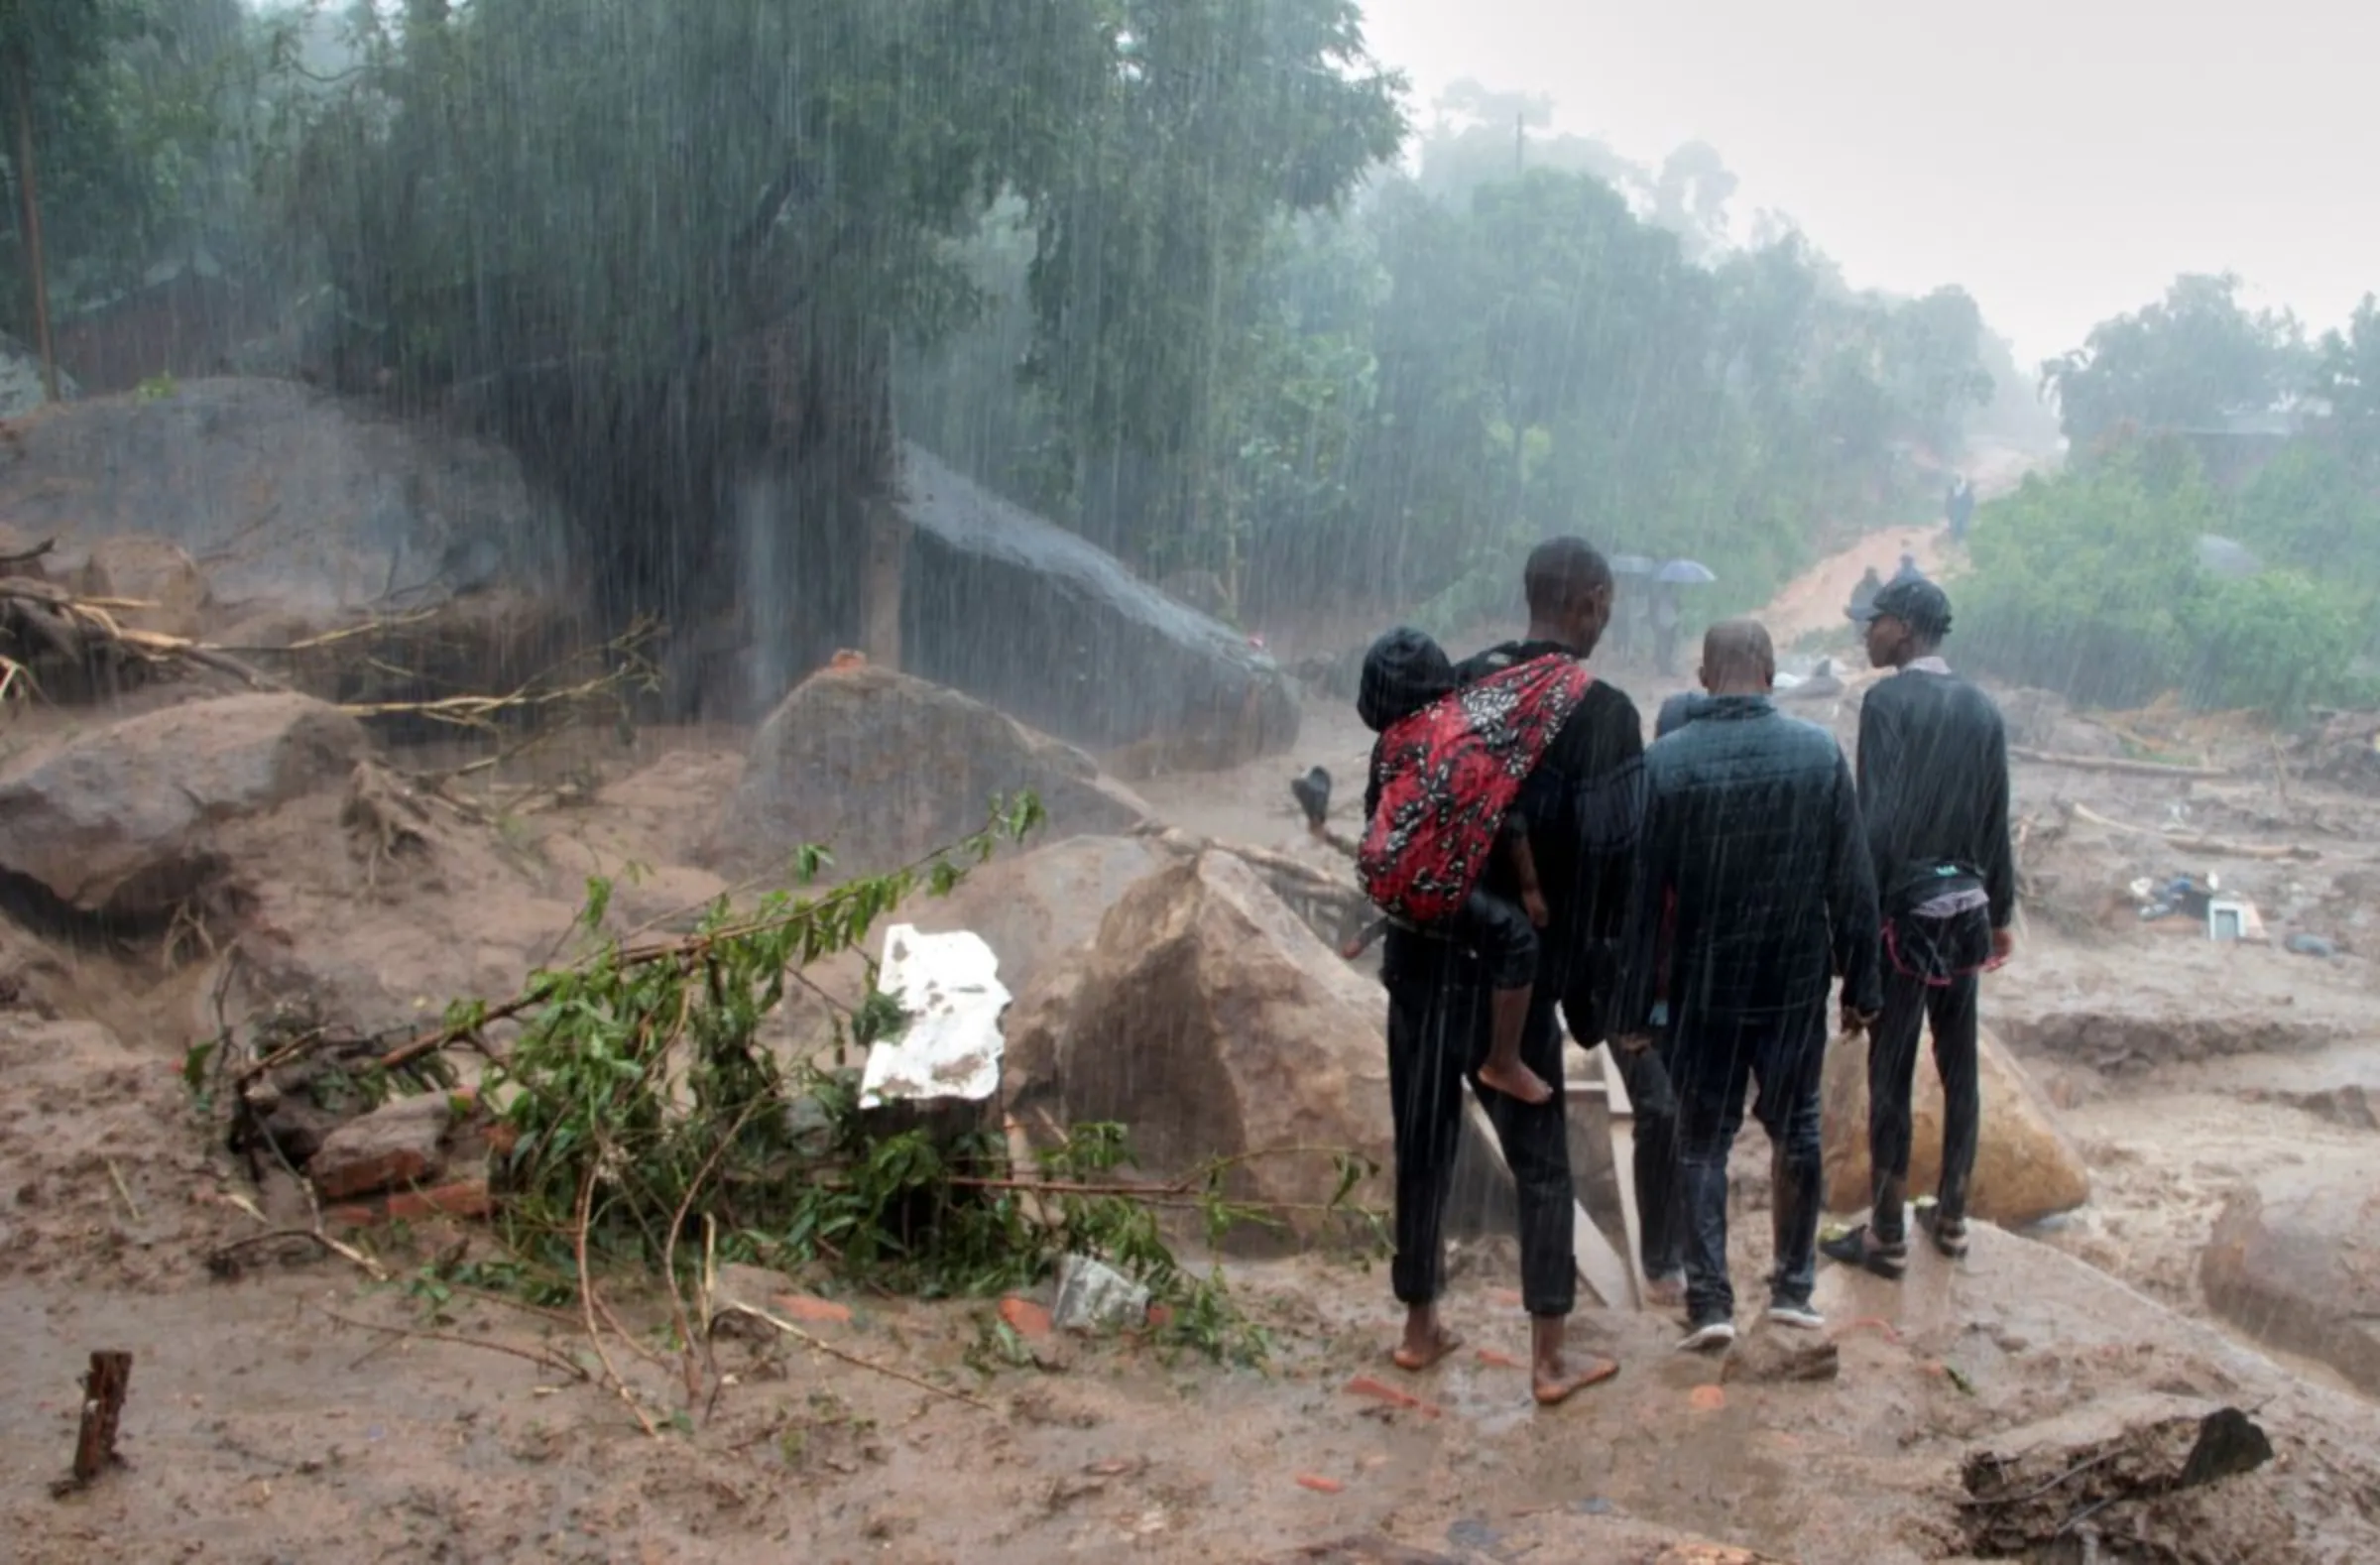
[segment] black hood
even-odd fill
[[[1362,668],[1357,706],[1361,718],[1373,732],[1380,732],[1454,691],[1457,682],[1451,661],[1435,640],[1419,630],[1403,626],[1379,637],[1368,652]]]

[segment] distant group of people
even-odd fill
[[[1771,1138],[1775,1196],[1767,1317],[1781,1327],[1822,1327],[1814,1296],[1821,1201],[1820,1090],[1833,1003],[1844,1034],[1867,1033],[1873,1212],[1825,1253],[1885,1277],[1902,1274],[1914,1060],[1929,1020],[1948,1104],[1941,1185],[1920,1219],[1944,1256],[1965,1253],[1965,1198],[1977,1145],[1976,978],[2009,955],[2014,897],[2004,732],[1994,705],[1942,660],[1952,614],[1943,590],[1912,570],[1872,591],[1855,611],[1873,664],[1895,671],[1866,694],[1854,768],[1826,730],[1780,713],[1770,700],[1776,662],[1768,632],[1749,619],[1716,624],[1704,638],[1700,694],[1668,705],[1649,749],[1633,701],[1584,668],[1610,619],[1615,581],[1604,557],[1581,539],[1557,539],[1536,548],[1524,569],[1528,632],[1458,664],[1418,631],[1394,631],[1374,645],[1364,672],[1361,713],[1376,733],[1362,842],[1349,844],[1381,917],[1395,1159],[1393,1290],[1408,1312],[1394,1362],[1425,1371],[1460,1345],[1436,1309],[1444,1285],[1442,1228],[1469,1082],[1496,1135],[1514,1182],[1535,1399],[1551,1405],[1616,1371],[1565,1351],[1576,1273],[1560,1017],[1584,1046],[1607,1040],[1637,1114],[1636,1174],[1644,1268],[1657,1298],[1685,1306],[1685,1349],[1724,1348],[1737,1330],[1726,1246],[1727,1159],[1747,1107]]]

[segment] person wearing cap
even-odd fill
[[[1884,981],[1882,1008],[1868,1032],[1869,1144],[1873,1204],[1868,1224],[1823,1246],[1826,1255],[1892,1278],[1906,1266],[1905,1197],[1912,1137],[1912,1100],[1918,1043],[1930,1023],[1945,1098],[1944,1141],[1936,1204],[1918,1215],[1941,1255],[1958,1260],[1966,1250],[1965,1207],[1979,1140],[1977,975],[2011,955],[2016,877],[2008,823],[2010,794],[2004,723],[1990,697],[1953,672],[1940,651],[1953,623],[1949,598],[1939,586],[1920,576],[1888,582],[1868,607],[1863,631],[1871,663],[1895,672],[1869,689],[1862,705],[1857,744],[1857,787],[1882,914]]]

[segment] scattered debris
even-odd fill
[[[2152,1393],[2097,1404],[2005,1434],[1967,1455],[1961,1476],[1967,1495],[1960,1519],[1974,1553],[2020,1557],[2091,1525],[2103,1535],[2137,1516],[2127,1513],[2173,1495],[2253,1471],[2273,1459],[2273,1448],[2264,1430],[2241,1409]]]
[[[907,1021],[897,1035],[877,1040],[870,1049],[861,1088],[860,1107],[873,1110],[888,1102],[986,1101],[999,1089],[1004,1044],[1000,1022],[1012,997],[998,979],[998,958],[981,937],[969,931],[928,935],[907,923],[892,924],[886,936],[878,989],[898,1003]]]
[[[1057,1326],[1076,1332],[1137,1327],[1147,1321],[1149,1290],[1098,1260],[1072,1253],[1059,1262],[1056,1301],[1048,1314]]]
[[[1791,1336],[1781,1331],[1761,1329],[1741,1338],[1722,1363],[1722,1383],[1772,1384],[1824,1382],[1836,1379],[1840,1371],[1840,1349],[1835,1341],[1821,1336]]]

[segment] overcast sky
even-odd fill
[[[1953,282],[1965,286],[2026,360],[2077,345],[2092,323],[2154,298],[2177,272],[2232,270],[2246,279],[2260,301],[2290,305],[2318,329],[2339,323],[2365,291],[2380,290],[2380,8],[2358,0],[2009,0],[1960,7],[1910,0],[1363,0],[1374,53],[1412,76],[1417,109],[1461,77],[1557,99],[1556,129],[1600,136],[1640,163],[1696,137],[1711,142],[1743,181],[1733,208],[1739,221],[1761,206],[1785,211],[1860,285],[1914,292]]]

